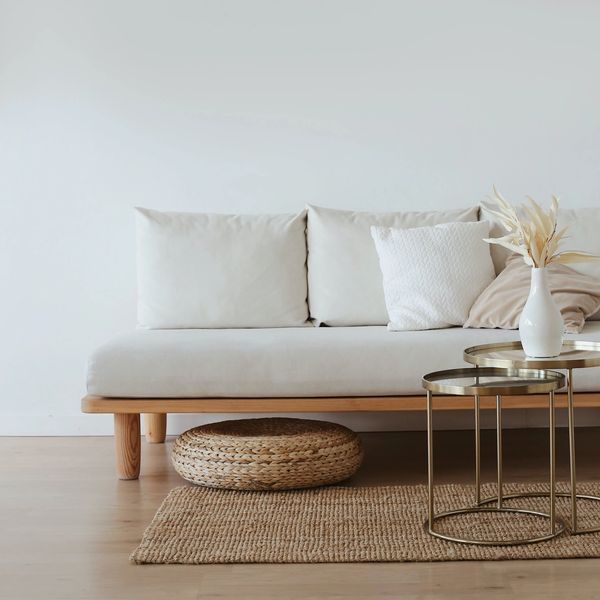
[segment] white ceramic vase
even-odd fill
[[[531,283],[530,292],[520,318],[519,325],[520,337],[525,354],[529,357],[536,358],[545,358],[559,356],[562,346],[564,330],[564,322],[560,311],[552,298],[548,283],[546,268],[531,268]]]

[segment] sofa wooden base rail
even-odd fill
[[[82,399],[82,413],[114,413],[116,458],[117,472],[120,479],[138,479],[141,459],[140,414],[145,414],[146,441],[152,443],[162,443],[166,439],[166,413],[217,413],[348,412],[418,411],[426,409],[426,396],[330,397],[312,398],[126,398],[104,397],[88,395]],[[503,409],[547,408],[547,395],[508,396],[503,401]],[[434,410],[464,410],[473,408],[473,401],[469,398],[450,396],[435,396],[434,401]],[[579,408],[600,407],[600,393],[575,393],[575,406]],[[481,409],[495,409],[495,397],[481,397]],[[556,395],[556,408],[566,408],[566,394]]]

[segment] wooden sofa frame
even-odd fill
[[[166,419],[168,413],[293,413],[423,411],[427,408],[425,396],[337,397],[302,398],[121,398],[87,395],[82,400],[82,413],[114,413],[116,463],[118,478],[127,480],[138,479],[141,459],[140,414],[145,414],[145,429],[146,441],[150,443],[164,443],[166,435]],[[547,395],[529,395],[525,396],[508,396],[503,399],[503,409],[536,409],[547,408]],[[473,402],[469,397],[434,396],[434,410],[465,410],[473,408]],[[575,393],[575,405],[579,408],[600,407],[600,393]],[[495,397],[481,397],[481,409],[495,409]],[[566,408],[566,394],[556,394],[556,408]]]

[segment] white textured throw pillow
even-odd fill
[[[305,325],[308,318],[305,227],[306,219],[305,212],[297,215],[229,215],[162,212],[137,207],[138,326],[148,328],[217,328],[284,327]]]
[[[386,304],[389,316],[388,329],[393,330],[420,330],[462,325],[466,322],[471,307],[480,294],[494,279],[495,274],[488,244],[482,240],[488,236],[489,226],[488,222],[454,223],[409,229],[396,229],[384,227],[370,227],[380,261]]]
[[[308,206],[308,227],[307,231],[308,253],[309,300],[311,318],[318,324],[323,323],[331,326],[382,325],[388,321],[378,257],[370,233],[370,226],[405,228],[436,225],[440,223],[478,221],[478,207],[457,210],[422,212],[397,212],[381,213],[357,212]]]

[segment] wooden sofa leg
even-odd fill
[[[140,414],[136,413],[116,413],[114,417],[116,460],[117,474],[120,479],[129,480],[138,478],[140,470],[141,454],[140,431]]]
[[[145,424],[145,431],[146,441],[149,443],[164,443],[166,436],[167,415],[164,413],[147,413],[144,418]]]

